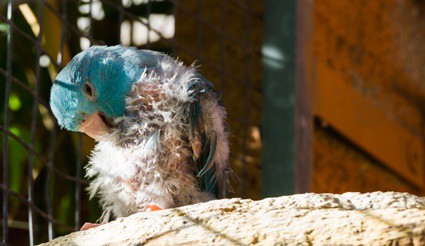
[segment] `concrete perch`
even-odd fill
[[[341,195],[331,194],[306,194],[269,198],[258,201],[237,198],[219,200],[177,208],[147,213],[138,213],[86,231],[72,233],[55,239],[43,245],[213,245],[269,245],[284,244],[315,245],[342,245],[425,245],[425,199],[405,193],[385,192],[362,193],[346,193]]]

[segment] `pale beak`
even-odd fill
[[[111,126],[111,124],[106,118],[102,112],[96,112],[89,116],[86,116],[85,119],[82,124],[78,127],[78,131],[83,132],[89,136],[90,137],[96,140],[100,140],[102,136],[105,136],[105,134],[108,134]]]

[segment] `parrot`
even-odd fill
[[[171,208],[224,198],[228,190],[229,176],[232,172],[229,162],[228,128],[226,122],[227,115],[219,92],[215,90],[213,84],[200,74],[195,65],[187,66],[180,61],[160,52],[116,45],[118,46],[93,46],[77,54],[57,75],[50,91],[50,107],[61,129],[84,133],[95,140],[95,146],[90,155],[88,164],[85,166],[86,176],[90,181],[87,190],[91,198],[98,197],[103,212],[99,221],[107,222],[113,218],[126,217],[135,213]]]

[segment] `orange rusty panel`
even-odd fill
[[[313,13],[313,36],[311,42],[313,53],[312,57],[317,63],[321,62],[340,75],[341,81],[348,83],[365,97],[371,99],[376,106],[383,111],[397,123],[414,135],[422,135],[423,131],[425,96],[425,72],[423,68],[425,64],[425,44],[425,31],[424,12],[425,4],[421,1],[408,0],[402,1],[377,0],[373,1],[315,1]]]
[[[314,114],[325,120],[338,131],[347,138],[377,159],[419,187],[424,187],[424,157],[422,143],[420,137],[413,135],[387,116],[386,114],[373,105],[372,101],[367,99],[349,84],[344,82],[343,78],[336,72],[330,69],[324,63],[317,63],[317,84],[314,98],[313,109]]]
[[[314,140],[313,149],[315,160],[313,166],[312,178],[310,191],[321,193],[325,192],[338,193],[353,191],[361,192],[384,191],[390,191],[409,192],[414,194],[423,195],[418,189],[408,183],[391,170],[371,159],[361,151],[354,149],[351,144],[325,128],[317,124],[314,131]]]
[[[344,183],[345,190],[357,190],[361,191],[379,189],[409,190],[406,183],[394,181],[390,176],[402,177],[412,185],[425,191],[424,129],[425,115],[424,107],[425,103],[425,55],[425,31],[425,5],[423,1],[410,0],[396,1],[378,0],[374,1],[313,1],[312,5],[311,40],[302,47],[306,51],[305,64],[311,93],[317,98],[311,97],[315,114],[326,120],[345,138],[335,142],[334,135],[326,135],[319,138],[317,131],[313,133],[314,151],[312,158],[314,167],[312,190],[317,191],[333,191],[339,188],[338,182],[329,182],[330,173],[338,171],[337,164],[345,169],[344,175],[348,183]],[[355,153],[363,152],[374,158],[364,158],[357,164],[352,158]],[[333,142],[332,148],[322,148],[326,141]],[[369,170],[374,170],[372,174],[362,171],[366,165]],[[384,185],[388,181],[393,185]]]

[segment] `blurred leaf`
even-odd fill
[[[71,209],[71,196],[69,195],[66,196],[62,196],[59,207],[59,211],[63,211],[59,213],[58,216],[59,221],[64,222],[69,225],[71,225],[69,218],[70,219],[69,213],[74,210]],[[68,192],[64,190],[64,193]]]
[[[10,155],[14,157],[10,159],[10,163],[13,168],[10,168],[10,189],[17,192],[21,193],[22,182],[25,178],[25,175],[23,173],[23,166],[25,166],[25,161],[27,158],[27,150],[19,143],[13,140],[9,142]]]
[[[11,158],[9,158],[10,165],[9,172],[9,183],[10,189],[21,194],[24,193],[22,189],[26,182],[26,174],[25,169],[27,161],[28,156],[28,152],[26,148],[16,141],[9,137],[9,153]],[[16,125],[12,125],[9,129],[12,133],[18,136],[23,139],[29,139],[30,135],[29,131],[21,126]],[[11,218],[14,218],[22,204],[20,200],[14,199],[16,200],[10,200],[10,209],[9,213]]]
[[[9,131],[18,136],[20,136],[20,131],[18,127],[12,126],[14,127],[10,127],[9,130]]]
[[[10,156],[14,158],[9,159],[12,168],[9,169],[10,173],[10,188],[14,191],[21,192],[21,188],[23,180],[25,180],[25,176],[23,172],[24,168],[22,167],[26,166],[26,162],[28,158],[28,150],[15,140],[9,137],[10,141],[9,142]],[[30,130],[19,125],[11,125],[10,131],[19,137],[25,142],[30,139]]]
[[[21,102],[19,98],[16,94],[12,93],[10,96],[9,101],[9,108],[13,111],[18,111],[21,107]]]
[[[8,25],[4,23],[0,23],[0,33],[7,34],[9,27]]]

